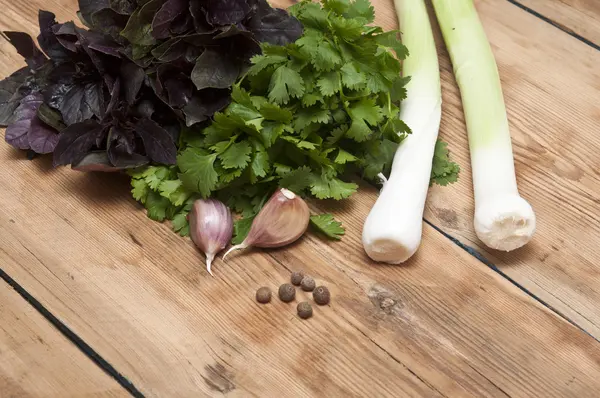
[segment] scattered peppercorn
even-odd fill
[[[329,303],[330,301],[330,293],[328,289],[324,286],[319,286],[314,290],[313,294],[313,298],[315,302],[319,305],[325,305]]]
[[[257,290],[256,295],[256,300],[260,303],[264,303],[262,304],[269,303],[271,300],[272,294],[270,289],[267,287],[262,287]]]
[[[294,300],[295,298],[296,292],[295,287],[291,284],[287,283],[282,285],[279,288],[279,298],[284,302],[290,302]]]
[[[306,276],[302,279],[301,284],[301,289],[307,292],[313,291],[315,288],[316,284],[313,278],[309,276]]]
[[[298,303],[297,310],[298,314],[300,318],[304,319],[308,319],[309,318],[313,315],[313,311],[312,307],[309,302],[305,302]]]
[[[300,271],[296,271],[291,274],[291,283],[296,286],[300,286],[301,283],[303,278],[304,278],[304,273]]]

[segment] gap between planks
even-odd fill
[[[506,0],[510,3],[529,13],[538,18],[550,24],[580,41],[593,48],[600,51],[600,45],[590,40],[574,31],[563,24],[556,21],[527,6],[516,0]]]
[[[111,377],[128,392],[133,396],[137,398],[143,398],[144,396],[138,389],[88,344],[75,333],[66,325],[47,309],[42,304],[1,268],[0,269],[0,278],[5,282],[30,305],[67,339],[71,342],[87,357],[104,372]]]

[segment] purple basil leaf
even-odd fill
[[[57,24],[52,27],[52,30],[55,35],[70,35],[75,36],[76,34],[75,30],[75,26],[73,22],[68,22],[61,24]]]
[[[62,131],[66,127],[62,120],[61,114],[57,111],[48,106],[46,103],[42,103],[39,107],[37,111],[37,117],[44,123],[49,126],[58,131]]]
[[[176,164],[176,159],[177,151],[175,143],[171,134],[156,123],[150,119],[140,119],[136,125],[135,130],[142,140],[145,148],[146,154],[152,161],[163,164]]]
[[[110,8],[117,13],[125,15],[131,15],[135,10],[137,5],[135,0],[109,0]]]
[[[186,120],[186,124],[188,127],[196,123],[205,121],[212,117],[214,113],[223,110],[230,102],[230,95],[229,90],[219,90],[207,89],[196,93],[194,96],[183,109]]]
[[[0,126],[5,126],[9,124],[14,117],[14,112],[19,105],[21,100],[26,94],[27,90],[23,87],[27,78],[30,76],[29,68],[25,67],[10,75],[0,82]]]
[[[162,7],[162,0],[150,0],[147,3],[140,7],[130,16],[126,26],[120,34],[133,44],[148,46],[156,44],[156,40],[152,35],[152,23],[155,13]]]
[[[77,158],[72,162],[71,167],[74,170],[84,172],[117,172],[121,170],[118,167],[114,167],[111,163],[105,150],[100,151],[93,151],[82,155]]]
[[[53,28],[57,23],[55,19],[55,14],[47,11],[40,10],[38,16],[40,29],[40,33],[37,38],[39,44],[44,53],[54,61],[68,60],[70,56],[68,52],[58,41],[53,31]]]
[[[186,50],[185,56],[185,60],[187,63],[195,65],[196,61],[201,54],[202,54],[203,50],[202,48],[194,46],[188,46]]]
[[[135,108],[134,115],[140,118],[151,118],[155,111],[155,108],[153,102],[149,100],[144,100],[139,102]]]
[[[93,115],[101,119],[104,115],[105,106],[104,93],[104,86],[99,82],[94,83],[90,83],[85,86],[84,104],[81,106],[87,106]]]
[[[109,43],[103,44],[105,43],[95,42],[89,44],[89,48],[94,50],[111,56],[118,57],[120,58],[119,47],[115,45],[114,46]]]
[[[206,13],[202,5],[202,1],[192,0],[190,3],[189,11],[193,19],[194,28],[196,32],[200,33],[209,31],[213,29],[207,21]]]
[[[150,66],[153,60],[152,56],[150,56],[144,57],[140,59],[136,59],[136,56],[135,58],[133,52],[134,46],[131,44],[126,45],[128,46],[123,47],[119,50],[121,54],[122,54],[130,60],[135,63],[139,66],[143,68],[146,68]]]
[[[240,26],[236,25],[230,25],[222,30],[219,34],[214,37],[214,39],[220,39],[229,37],[234,36],[240,34],[244,35],[248,37],[253,37],[253,33],[247,30],[241,25]]]
[[[166,41],[152,50],[152,55],[158,60],[162,62],[171,62],[177,59],[182,57],[185,53],[186,49],[186,44],[182,42],[180,38],[174,38]]]
[[[167,0],[156,14],[154,17],[152,24],[152,35],[157,39],[164,39],[169,37],[171,23],[181,14],[185,11],[188,6],[188,0]]]
[[[125,98],[130,105],[134,104],[146,76],[142,68],[133,63],[123,63],[121,66],[120,75],[123,86]]]
[[[75,124],[91,118],[94,115],[101,117],[101,107],[100,105],[103,101],[100,96],[102,93],[102,88],[101,84],[91,83],[85,86],[81,86],[73,84],[59,86],[59,91],[55,91],[56,101],[49,104],[61,112],[63,119],[67,126]]]
[[[61,45],[66,49],[72,52],[77,52],[77,48],[76,41],[69,40],[69,39],[63,36],[56,36],[56,38]]]
[[[108,156],[111,164],[120,169],[125,169],[134,168],[146,165],[150,163],[150,160],[145,156],[137,153],[129,154],[123,151],[121,144],[117,144],[108,148]]]
[[[73,63],[69,62],[65,62],[58,65],[51,70],[49,74],[49,80],[57,85],[62,84],[73,84],[74,78],[78,71],[78,66]],[[54,91],[58,89],[57,87],[50,87],[47,91],[51,91],[54,96]],[[45,101],[51,102],[55,101],[48,96]]]
[[[43,98],[41,94],[37,93],[29,95],[22,99],[20,104],[15,111],[14,120],[6,129],[5,135],[5,139],[7,143],[19,149],[30,149],[31,147],[29,142],[28,135],[31,125],[32,120],[36,115],[38,107],[42,104]]]
[[[135,135],[132,130],[121,128],[117,126],[111,128],[108,134],[107,143],[107,147],[114,145],[119,144],[122,148],[127,154],[134,154],[135,139]]]
[[[216,44],[215,43],[214,37],[220,32],[216,29],[210,31],[198,33],[193,33],[189,35],[184,36],[183,39],[187,43],[202,47]]]
[[[155,76],[151,77],[150,76],[148,81],[156,96],[167,105],[168,105],[168,99],[166,95],[166,93],[162,84],[159,77],[159,73],[155,73]]]
[[[149,163],[149,159],[147,157],[135,152],[134,149],[134,145],[135,137],[132,132],[124,129],[113,128],[110,132],[109,131],[107,153],[111,164],[119,168],[127,168],[138,167]]]
[[[120,91],[120,80],[118,77],[115,81],[111,91],[111,98],[108,105],[106,109],[106,114],[111,114],[116,105],[119,99]]]
[[[88,31],[87,39],[89,48],[102,53],[108,55],[115,57],[121,57],[119,51],[120,45],[101,33],[98,32]]]
[[[54,166],[65,165],[70,164],[88,152],[93,147],[96,142],[98,137],[104,135],[104,127],[93,120],[86,120],[86,121],[68,126],[62,133],[58,143],[54,151],[53,160]]]
[[[5,141],[9,144],[18,149],[26,150],[31,148],[30,147],[28,136],[28,132],[31,124],[31,120],[23,119],[18,119],[15,121],[6,128],[5,135]]]
[[[89,48],[90,40],[89,42],[89,37],[91,37],[91,33],[89,31],[76,27],[75,30],[80,44],[83,49],[88,56],[94,66],[101,75],[105,75],[105,67],[99,55],[95,52]]]
[[[109,36],[114,40],[120,43],[125,43],[126,39],[119,34],[126,26],[128,19],[127,15],[121,15],[110,9],[103,9],[95,12],[91,17],[91,22],[94,29]]]
[[[37,153],[41,154],[45,154],[53,152],[59,140],[60,136],[58,132],[44,123],[36,116],[32,120],[28,134],[28,138],[31,149]]]
[[[189,101],[192,94],[194,90],[193,85],[187,76],[184,73],[180,73],[169,79],[165,80],[164,86],[167,91],[168,96],[169,100],[169,105],[173,107],[180,108],[186,105]]]
[[[234,24],[240,22],[246,18],[251,10],[251,9],[246,0],[222,0],[220,1],[206,1],[203,5],[206,15],[207,22],[214,26],[218,26]]]
[[[295,41],[303,34],[303,26],[296,18],[290,15],[285,10],[276,8],[271,8],[265,0],[259,0],[259,6],[257,11],[251,19],[246,24],[249,30],[253,32],[257,40],[275,45],[285,45]]]
[[[170,30],[173,35],[182,35],[193,30],[195,25],[194,26],[194,21],[191,15],[187,13],[182,13],[172,22],[170,26]]]
[[[197,60],[194,68],[191,74],[191,78],[193,82],[199,90],[206,88],[228,88],[235,82],[239,75],[241,65],[229,55],[222,52],[207,49]]]
[[[14,32],[6,31],[4,33],[12,45],[16,48],[18,53],[24,58],[31,69],[38,69],[44,64],[47,59],[45,55],[39,50],[30,35],[22,32]]]
[[[92,18],[92,14],[104,9],[110,8],[110,4],[109,0],[79,0],[78,3],[81,15],[88,24],[93,23]]]

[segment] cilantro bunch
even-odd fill
[[[358,174],[369,181],[381,173],[388,173],[398,145],[411,131],[399,118],[399,107],[406,94],[405,86],[409,79],[401,76],[401,61],[409,53],[400,41],[398,31],[383,31],[380,27],[369,26],[374,20],[374,10],[368,0],[325,0],[320,4],[305,0],[289,8],[289,12],[304,25],[304,33],[297,41],[286,45],[261,44],[262,53],[251,58],[251,66],[233,86],[230,106],[215,114],[211,123],[203,129],[187,128],[180,136],[177,167],[156,167],[133,173],[134,197],[146,205],[152,218],[160,220],[167,218],[174,220],[174,227],[183,234],[187,234],[185,216],[196,198],[216,197],[244,216],[244,220],[236,225],[236,235],[243,235],[245,226],[277,187],[285,187],[305,197],[340,200],[350,197],[358,188],[350,179]],[[449,162],[442,145],[436,153],[437,166],[432,173],[432,182],[439,176],[451,182],[454,164]],[[313,226],[333,238],[338,238],[344,230],[328,216],[313,219]]]
[[[252,65],[243,79],[234,86],[231,104],[222,112],[215,114],[212,124],[199,134],[185,137],[177,163],[181,171],[180,178],[185,188],[206,197],[223,190],[228,190],[228,197],[244,197],[247,187],[262,183],[266,191],[277,185],[321,199],[345,199],[357,189],[356,184],[345,181],[350,173],[360,170],[366,178],[372,178],[388,166],[403,132],[409,133],[408,127],[398,118],[399,104],[405,94],[403,87],[407,80],[400,77],[400,61],[408,53],[398,40],[396,31],[383,33],[381,29],[366,26],[373,21],[373,7],[350,7],[333,7],[331,2],[322,7],[318,4],[305,1],[292,7],[289,12],[303,23],[305,31],[300,40],[284,46],[262,45],[262,54],[252,58]]]

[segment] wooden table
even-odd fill
[[[332,396],[409,397],[600,397],[600,77],[600,3],[596,0],[479,0],[476,5],[498,62],[507,104],[521,192],[536,208],[539,226],[534,242],[510,255],[487,250],[477,241],[472,227],[473,197],[464,120],[459,96],[443,41],[438,39],[443,83],[444,110],[441,131],[463,171],[458,184],[431,190],[426,211],[423,243],[417,255],[404,266],[375,265],[364,256],[360,240],[361,225],[376,197],[376,189],[366,186],[341,208],[314,202],[315,208],[334,211],[348,229],[342,242],[327,243],[308,235],[287,250],[252,251],[215,264],[216,277],[210,277],[189,240],[178,237],[167,226],[150,221],[129,195],[128,181],[107,175],[83,175],[65,168],[53,170],[47,158],[30,161],[7,145],[0,145],[0,377],[0,397],[146,396],[151,397],[246,396],[269,397]],[[317,309],[311,321],[300,321],[292,306],[276,301],[265,307],[254,303],[254,292],[260,285],[279,286],[293,269],[303,269],[333,289],[332,305]],[[61,22],[75,18],[76,0],[0,0],[0,29],[37,32],[37,10],[41,7],[55,12]],[[0,76],[5,76],[24,63],[8,43],[0,40]],[[379,25],[393,29],[397,24],[390,0],[375,0]]]

